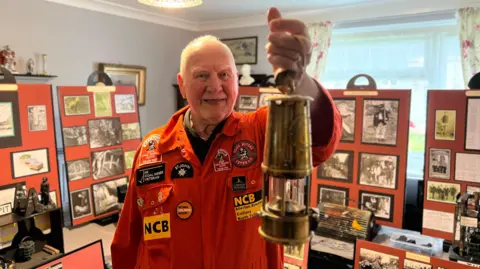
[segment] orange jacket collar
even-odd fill
[[[162,154],[166,152],[171,151],[182,145],[188,141],[183,125],[183,121],[185,113],[189,108],[188,104],[187,106],[181,109],[174,114],[169,121],[165,126],[161,135],[160,144],[158,150],[159,154]],[[228,117],[226,122],[220,134],[223,134],[227,136],[233,136],[237,134],[239,130],[239,126],[240,114],[236,112],[232,112]]]

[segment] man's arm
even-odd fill
[[[120,214],[120,216],[111,247],[112,267],[116,269],[131,269],[136,267],[139,243],[142,236],[142,219],[137,204],[137,196],[135,188],[136,184],[135,171],[139,150],[137,150],[134,160],[128,189],[123,208]]]

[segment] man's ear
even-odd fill
[[[186,99],[186,95],[184,91],[183,83],[183,79],[180,73],[178,73],[177,76],[177,82],[179,86],[180,92],[183,98]]]

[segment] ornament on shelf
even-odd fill
[[[43,70],[42,75],[46,76],[48,75],[47,70],[47,54],[42,54],[43,62]]]
[[[26,73],[29,75],[33,75],[34,74],[35,64],[32,58],[30,58],[27,63]]]
[[[11,72],[13,74],[18,74],[17,70],[16,72],[16,67],[15,52],[11,49],[9,45],[6,45],[2,51],[0,51],[0,66],[5,68]]]
[[[252,77],[251,76],[250,71],[251,73],[251,69],[250,65],[246,64],[245,63],[242,67],[242,75],[240,79],[239,84],[243,86],[247,86],[253,84],[255,81],[256,80]]]

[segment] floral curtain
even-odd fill
[[[480,9],[474,8],[464,8],[459,10],[459,20],[460,32],[462,63],[463,74],[464,76],[465,87],[468,88],[468,83],[474,74],[480,72]]]
[[[312,52],[310,64],[307,68],[307,73],[311,76],[320,81],[322,75],[325,71],[327,62],[328,51],[330,46],[332,34],[333,23],[330,21],[324,21],[326,22],[313,23],[308,25],[309,33],[310,37],[312,41]]]

